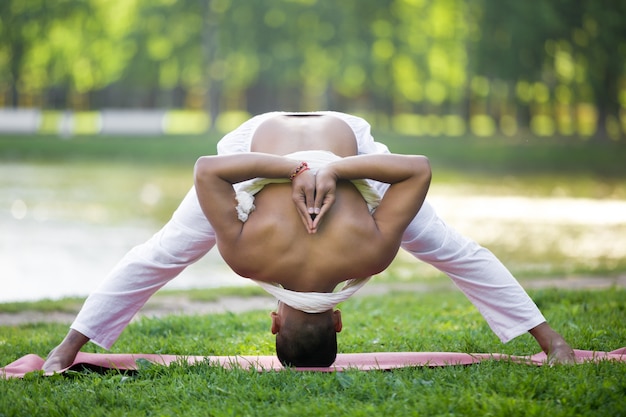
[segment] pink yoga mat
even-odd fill
[[[332,372],[353,369],[366,371],[371,370],[389,370],[398,368],[424,366],[433,367],[474,364],[487,360],[504,360],[539,366],[546,364],[546,356],[544,352],[529,356],[513,356],[499,353],[481,354],[473,354],[449,352],[375,352],[373,353],[354,353],[338,354],[337,359],[331,367],[323,368],[294,368],[300,371]],[[186,363],[190,364],[207,362],[227,368],[240,368],[261,371],[278,371],[284,369],[275,356],[190,356],[147,354],[97,354],[80,352],[71,366],[61,371],[62,373],[70,369],[80,369],[85,366],[90,368],[128,370],[138,370],[137,360],[142,359],[158,364],[167,366],[172,363]],[[29,354],[0,369],[0,378],[22,378],[26,373],[41,370],[45,360],[35,354]],[[626,347],[610,352],[575,350],[576,363],[593,362],[608,360],[626,362]]]

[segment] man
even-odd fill
[[[214,228],[207,220],[199,204],[196,192],[193,188],[184,199],[170,221],[149,241],[134,248],[120,262],[95,292],[91,294],[62,343],[51,352],[44,366],[45,371],[61,370],[71,364],[77,352],[89,340],[107,349],[113,344],[121,332],[152,294],[209,251],[216,242]],[[461,235],[441,221],[426,200],[406,229],[402,237],[401,247],[419,259],[432,265],[447,274],[479,310],[497,336],[505,343],[528,331],[554,362],[573,362],[573,352],[563,338],[550,327],[536,306],[512,275],[492,253],[475,242]],[[340,120],[349,127],[356,141],[358,154],[385,154],[389,152],[385,146],[372,140],[369,123],[358,117],[336,112],[321,112],[300,114],[276,112],[256,116],[225,136],[218,145],[218,156],[251,152],[252,140],[265,121],[290,118],[300,124],[301,131],[310,132],[310,137],[318,137],[316,133],[318,117],[304,115],[330,115]],[[310,190],[296,180],[294,193],[304,202],[311,202]],[[311,232],[321,223],[305,219],[310,208],[297,204],[301,219]],[[388,186],[382,182],[371,183],[383,196]],[[313,215],[317,207],[321,212],[321,206],[313,207]]]
[[[331,115],[316,115],[303,122],[299,117],[279,116],[267,120],[257,129],[252,142],[252,153],[203,157],[196,163],[196,190],[204,213],[214,228],[220,253],[234,271],[257,282],[279,284],[284,290],[275,287],[274,292],[280,300],[278,311],[272,315],[272,332],[276,335],[276,352],[282,364],[296,366],[330,366],[335,360],[337,349],[336,333],[342,329],[339,311],[333,311],[336,295],[332,291],[342,282],[350,279],[352,288],[385,269],[395,257],[404,231],[423,203],[430,181],[430,169],[426,157],[382,154],[356,156],[357,148],[354,134],[344,122]],[[345,182],[367,178],[391,184],[380,203],[367,182]],[[296,206],[292,202],[292,185],[279,180],[291,177],[296,191],[303,188],[305,200],[299,192],[295,194]],[[316,302],[327,294],[330,304]],[[301,299],[294,303],[294,292]]]

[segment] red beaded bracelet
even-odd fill
[[[309,168],[307,162],[302,161],[299,166],[293,170],[289,177],[290,180],[292,180],[300,174],[305,171],[309,170]]]

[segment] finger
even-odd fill
[[[308,233],[313,233],[313,222],[312,218],[307,214],[309,213],[304,213],[304,214],[299,211],[299,215]]]
[[[312,228],[316,230],[321,222],[325,214],[326,214],[333,204],[335,199],[334,194],[327,194],[324,199],[318,212],[312,224]]]
[[[303,194],[299,192],[299,193],[295,194],[293,198],[297,211],[307,230],[310,234],[311,229],[313,226],[313,222],[309,214],[309,211],[305,202]]]
[[[300,177],[300,193],[302,197],[307,208],[307,211],[309,215],[314,213],[315,189],[315,176],[309,172],[304,172]]]
[[[305,194],[306,198],[305,202],[309,216],[317,214],[315,212],[315,187],[311,187],[306,190]]]
[[[314,214],[315,185],[316,177],[310,171],[306,171],[294,179],[292,184],[294,191],[294,201],[296,201],[296,195],[300,202],[301,201],[304,206],[299,206],[299,210],[302,210],[309,215]]]
[[[320,186],[316,189],[316,193],[314,199],[313,208],[313,212],[312,214],[318,215],[323,205],[325,200],[329,194],[330,190],[326,187],[322,186]]]

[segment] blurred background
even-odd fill
[[[216,140],[252,115],[273,110],[305,111],[330,109],[358,114],[371,122],[375,136],[396,152],[427,154],[433,163],[434,179],[430,198],[446,221],[490,248],[520,277],[623,276],[626,270],[626,7],[625,1],[562,0],[527,2],[507,0],[344,0],[337,2],[318,0],[56,0],[3,0],[0,4],[0,188],[0,301],[87,294],[129,248],[145,240],[165,222],[190,186],[192,166],[198,156],[215,152]],[[236,285],[244,281],[233,276],[214,253],[171,283],[175,287]],[[439,273],[400,256],[395,268],[380,279],[441,280]]]

